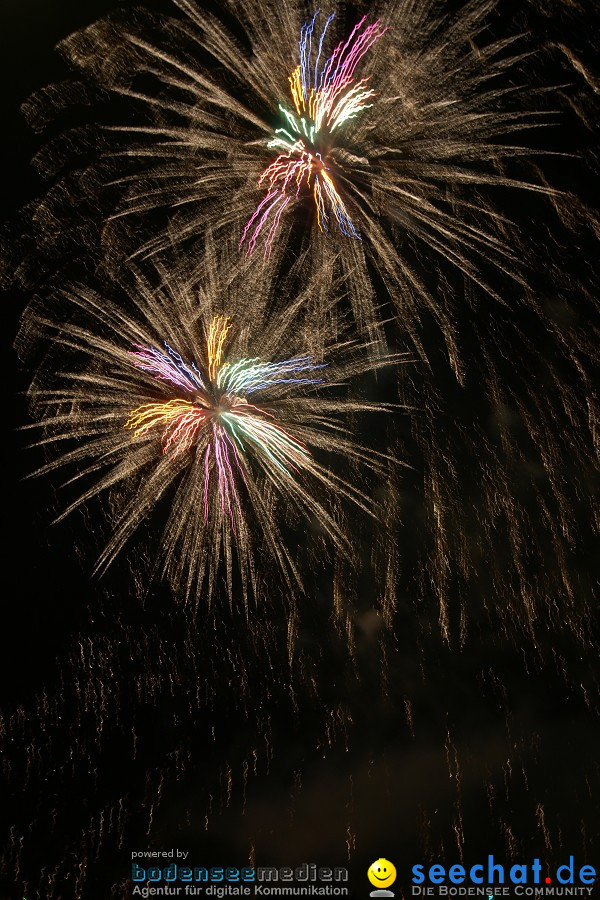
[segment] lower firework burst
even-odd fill
[[[137,438],[152,436],[159,430],[162,434],[163,453],[175,455],[194,451],[204,475],[203,501],[204,521],[208,522],[210,497],[215,494],[221,514],[226,514],[234,531],[241,509],[238,482],[247,485],[249,474],[245,461],[247,452],[251,451],[261,468],[275,481],[291,479],[302,469],[311,466],[311,455],[305,445],[284,429],[273,414],[248,401],[250,396],[263,394],[276,385],[312,385],[320,383],[321,379],[301,376],[325,367],[313,362],[310,356],[278,362],[264,362],[258,359],[244,359],[223,364],[224,345],[232,326],[229,317],[216,315],[211,321],[206,342],[206,366],[203,373],[196,364],[186,365],[179,354],[166,343],[164,354],[155,347],[138,346],[132,356],[137,367],[173,387],[178,395],[169,400],[145,404],[135,409],[125,424]]]
[[[74,469],[73,484],[90,483],[69,502],[63,516],[94,496],[109,493],[112,533],[97,566],[104,569],[159,506],[169,509],[158,556],[174,587],[187,599],[210,598],[219,580],[225,578],[230,596],[256,594],[256,554],[267,554],[288,585],[300,581],[288,539],[301,515],[312,523],[316,540],[349,552],[350,545],[341,522],[346,501],[369,513],[372,505],[343,467],[362,462],[377,470],[383,458],[360,447],[349,430],[350,418],[367,409],[385,409],[347,396],[343,383],[369,368],[390,362],[390,358],[350,342],[330,352],[320,312],[312,317],[308,299],[316,286],[309,285],[284,316],[268,317],[269,279],[231,278],[222,285],[215,257],[208,252],[204,287],[152,287],[138,271],[127,285],[125,295],[114,301],[81,286],[62,293],[68,324],[56,325],[63,317],[29,308],[20,337],[21,347],[40,337],[51,338],[50,352],[30,392],[44,432],[43,445],[70,447],[42,469]],[[56,353],[62,359],[62,374],[56,376]]]

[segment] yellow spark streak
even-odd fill
[[[323,226],[322,217],[322,213],[324,206],[322,195],[321,187],[319,181],[315,179],[314,186],[314,194],[317,211],[317,221],[319,229],[323,233],[325,230]]]
[[[232,326],[229,316],[214,316],[210,325],[207,344],[209,380],[213,381],[215,377],[217,369],[220,367],[224,343],[228,333]]]
[[[186,400],[175,399],[165,403],[151,403],[139,407],[131,413],[125,427],[134,430],[134,439],[146,433],[156,426],[165,426],[162,437],[164,454],[173,446],[175,456],[191,448],[195,441],[199,430],[211,416],[211,411],[204,407],[200,407]]]
[[[302,115],[304,111],[304,103],[302,85],[300,71],[300,66],[298,65],[290,77],[289,80],[292,95],[298,115]]]
[[[165,403],[152,403],[143,405],[134,410],[125,424],[125,427],[134,431],[133,437],[136,438],[142,435],[155,426],[160,425],[167,425],[180,417],[194,412],[194,406],[189,400],[175,399]]]

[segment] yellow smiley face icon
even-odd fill
[[[394,865],[388,860],[381,858],[371,864],[368,870],[368,878],[372,885],[379,888],[386,888],[393,884],[396,878],[396,870]]]

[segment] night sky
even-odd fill
[[[25,394],[31,374],[11,348],[29,292],[10,282],[10,262],[5,265],[3,356],[10,400],[4,419],[4,586],[0,635],[2,756],[7,789],[0,807],[0,899],[129,897],[132,850],[184,848],[196,865],[298,865],[305,862],[350,868],[352,897],[368,897],[367,866],[380,856],[393,860],[397,869],[396,896],[410,897],[410,869],[415,863],[476,864],[492,853],[500,863],[530,863],[536,855],[548,869],[574,858],[600,868],[600,749],[597,616],[593,596],[599,554],[590,516],[591,471],[565,470],[565,502],[570,503],[577,536],[565,563],[578,589],[566,602],[537,499],[548,488],[516,427],[530,468],[511,469],[511,487],[532,521],[528,579],[545,584],[552,616],[541,614],[530,635],[514,615],[519,597],[507,595],[505,607],[493,592],[491,570],[512,567],[508,541],[499,533],[494,560],[482,558],[459,607],[457,581],[448,577],[451,640],[445,640],[437,601],[422,575],[432,547],[425,464],[411,413],[398,416],[396,438],[407,467],[398,475],[398,544],[402,560],[392,632],[384,640],[371,548],[382,536],[375,525],[363,528],[363,579],[353,587],[356,649],[352,664],[329,616],[331,570],[316,561],[300,616],[297,680],[286,671],[286,626],[279,604],[255,613],[276,652],[271,658],[234,609],[200,617],[193,625],[164,582],[140,588],[123,557],[101,580],[91,572],[106,532],[100,505],[95,503],[56,526],[50,523],[61,507],[60,476],[26,479],[46,458],[23,427],[30,421]],[[18,108],[35,89],[71,76],[52,48],[62,37],[119,7],[113,0],[1,0],[0,33],[3,177],[0,181],[1,245],[16,247],[15,236],[28,227],[26,205],[46,189],[29,162],[45,141],[25,123]],[[476,384],[459,390],[432,328],[423,330],[443,407],[438,420],[440,446],[450,446],[464,486],[456,521],[471,522],[473,547],[480,538],[479,487],[469,459],[480,423],[494,436],[494,415]],[[499,35],[527,27],[573,49],[592,70],[597,61],[594,6],[557,3],[520,7],[500,2],[493,26]],[[598,253],[591,230],[584,230],[564,255],[564,269],[573,294],[556,308],[556,323],[583,327],[594,305],[576,299],[597,286]],[[567,154],[582,149],[591,166],[548,159],[546,172],[592,205],[598,175],[589,174],[597,148],[590,130],[564,122],[552,139]],[[519,326],[545,363],[555,351],[523,311]],[[509,392],[530,362],[519,356],[500,362]],[[569,417],[563,409],[557,419],[556,445],[561,445]],[[547,82],[564,80],[564,68],[545,63]],[[551,305],[551,284],[540,271],[533,276]],[[398,385],[385,377],[377,387],[390,400]],[[418,378],[406,373],[406,396],[414,399]],[[556,403],[540,362],[540,390]],[[558,358],[552,361],[558,380],[571,377]],[[592,107],[594,93],[583,78],[580,91]],[[170,11],[166,1],[148,0],[145,7]],[[381,418],[373,428],[383,439],[388,432]],[[469,623],[465,638],[458,638],[463,615]]]

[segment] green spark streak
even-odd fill
[[[280,469],[288,475],[289,471],[286,461],[293,466],[301,461],[296,457],[301,456],[308,460],[311,456],[307,451],[289,437],[278,427],[269,423],[253,419],[246,422],[243,417],[235,414],[223,413],[221,418],[225,420],[236,443],[244,450],[243,444],[240,437],[236,431],[236,427],[251,441],[258,446],[271,461]]]

